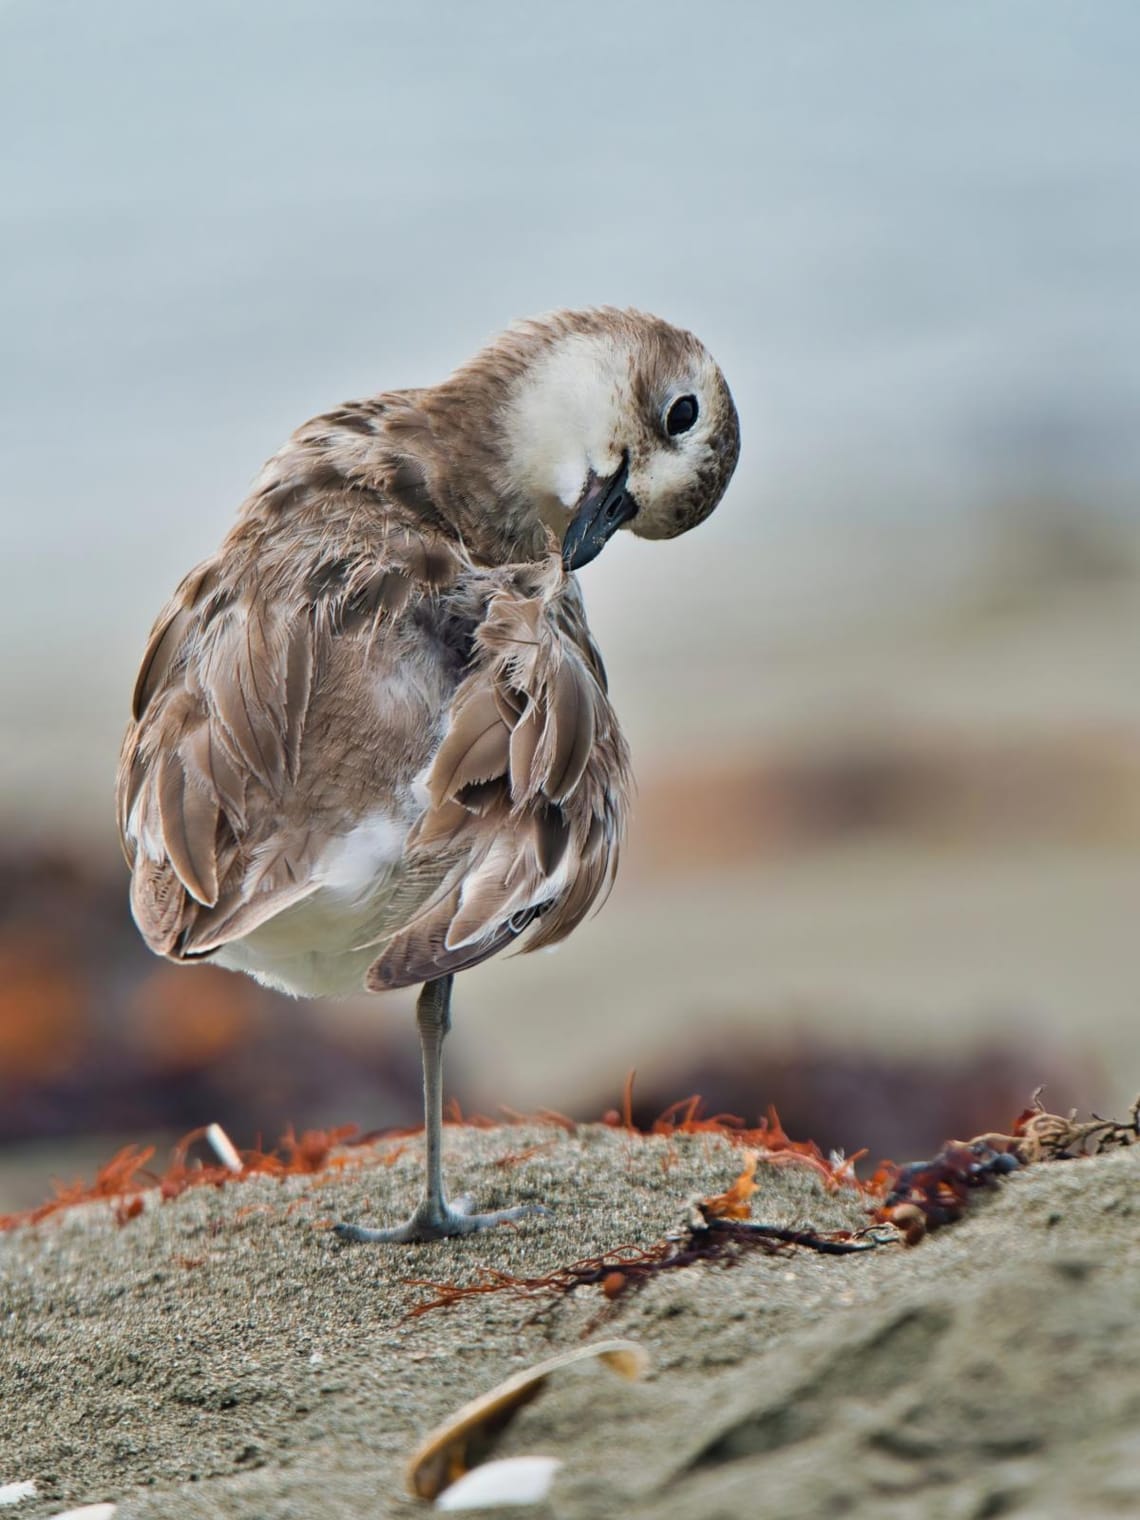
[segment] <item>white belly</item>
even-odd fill
[[[378,812],[363,819],[348,833],[329,842],[313,870],[314,891],[241,938],[229,942],[211,957],[214,964],[250,975],[260,983],[293,996],[344,996],[364,990],[364,977],[383,943],[383,910],[395,883],[395,867],[402,858],[409,823]]]

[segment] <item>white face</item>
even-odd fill
[[[561,535],[592,480],[612,478],[629,457],[628,489],[640,508],[632,530],[648,537],[671,536],[680,503],[698,491],[700,472],[709,455],[723,381],[712,358],[696,343],[678,367],[667,369],[656,352],[645,352],[617,333],[575,333],[563,337],[541,356],[518,385],[506,415],[507,460],[512,486],[531,500],[548,526]],[[696,418],[681,431],[670,427],[670,411],[682,396],[692,398]],[[692,406],[673,412],[673,421],[686,420]]]

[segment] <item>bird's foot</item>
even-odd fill
[[[386,1229],[372,1229],[342,1222],[333,1228],[340,1239],[356,1243],[383,1243],[406,1244],[425,1243],[469,1234],[530,1217],[544,1215],[549,1211],[541,1204],[532,1203],[484,1213],[473,1212],[474,1200],[469,1196],[462,1196],[449,1203],[425,1199],[403,1225]]]

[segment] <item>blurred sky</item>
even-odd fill
[[[350,395],[437,380],[512,317],[564,304],[635,303],[697,330],[724,364],[744,418],[745,456],[730,498],[690,546],[619,544],[591,571],[586,590],[608,648],[639,648],[647,670],[660,624],[677,647],[749,638],[765,619],[802,618],[887,567],[880,584],[899,594],[909,552],[937,567],[964,551],[991,505],[1042,489],[1111,513],[1135,510],[1140,472],[1140,89],[1140,10],[1133,1],[778,5],[766,3],[389,4],[371,0],[73,0],[0,2],[0,619],[0,792],[10,833],[77,823],[109,838],[111,774],[135,665],[151,620],[182,572],[214,547],[261,461],[308,415]]]

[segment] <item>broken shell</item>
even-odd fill
[[[428,1435],[409,1460],[405,1474],[406,1488],[411,1495],[431,1501],[486,1458],[500,1433],[519,1410],[536,1397],[554,1371],[596,1358],[629,1381],[642,1376],[650,1362],[642,1347],[630,1341],[612,1340],[574,1349],[519,1372],[463,1406]]]
[[[56,1514],[49,1520],[109,1520],[116,1513],[117,1505],[113,1503],[98,1503],[87,1505]]]
[[[555,1475],[563,1464],[557,1457],[531,1455],[494,1460],[468,1471],[440,1495],[435,1504],[435,1509],[450,1511],[490,1507],[535,1504],[547,1497]]]
[[[19,1503],[25,1499],[36,1496],[36,1486],[34,1480],[25,1480],[0,1485],[0,1506],[10,1506]]]

